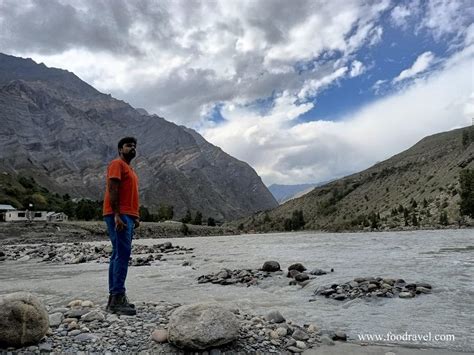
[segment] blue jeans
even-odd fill
[[[115,224],[114,215],[108,215],[104,217],[104,219],[107,225],[108,232],[112,245],[112,253],[110,258],[109,271],[109,293],[114,295],[126,293],[125,282],[128,270],[128,264],[131,253],[131,247],[134,230],[134,216],[120,214],[122,221],[127,225],[120,231],[115,230]]]

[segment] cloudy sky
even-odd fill
[[[311,0],[196,1],[54,0],[0,0],[0,52],[31,58],[46,65],[70,70],[101,91],[174,122],[196,129],[209,141],[235,157],[251,164],[268,185],[274,183],[292,184],[324,181],[364,169],[409,147],[427,135],[471,124],[474,113],[474,3],[470,0],[393,1]]]

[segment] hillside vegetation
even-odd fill
[[[472,225],[474,196],[474,127],[467,127],[426,137],[409,149],[363,171],[332,182],[317,188],[302,197],[289,201],[275,209],[258,213],[248,218],[237,220],[233,224],[242,230],[269,231],[297,230],[303,229],[337,231],[346,230],[381,230],[411,228],[433,228],[456,225]]]

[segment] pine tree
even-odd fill
[[[193,223],[195,225],[201,225],[202,223],[202,213],[199,211],[197,211],[194,218]]]
[[[185,215],[181,220],[182,223],[189,223],[193,220],[192,219],[191,211],[188,209]]]
[[[469,216],[474,219],[474,169],[466,169],[461,171],[459,179],[460,183],[460,199],[461,197],[460,206],[460,214]]]

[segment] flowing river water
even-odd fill
[[[327,329],[340,329],[346,332],[352,341],[359,341],[359,335],[392,335],[400,337],[405,334],[432,335],[432,340],[393,340],[389,343],[421,344],[433,347],[474,352],[474,229],[369,233],[316,233],[312,232],[169,239],[141,239],[133,242],[148,245],[170,241],[175,245],[194,248],[193,254],[165,255],[166,260],[150,266],[130,267],[127,282],[129,298],[134,301],[157,301],[162,300],[184,304],[205,301],[215,301],[238,307],[246,312],[265,315],[272,310],[279,310],[284,317],[300,324],[313,323]],[[55,265],[43,263],[14,261],[0,264],[0,294],[18,291],[36,292],[47,304],[62,305],[75,298],[89,299],[97,303],[105,303],[107,295],[107,264],[90,263],[73,265]],[[433,293],[409,299],[392,298],[360,299],[343,302],[312,296],[317,286],[350,281],[356,277],[365,276],[402,278],[409,282],[427,282],[433,286]],[[264,280],[257,286],[224,286],[207,283],[198,285],[196,278],[201,275],[218,272],[221,268],[238,269],[259,269],[266,260],[277,260],[284,270],[292,263],[300,262],[308,268],[335,269],[331,274],[315,277],[307,287],[290,286],[285,276],[275,276]],[[454,335],[455,340],[433,341],[435,335]],[[192,266],[182,266],[184,261],[190,261]]]

